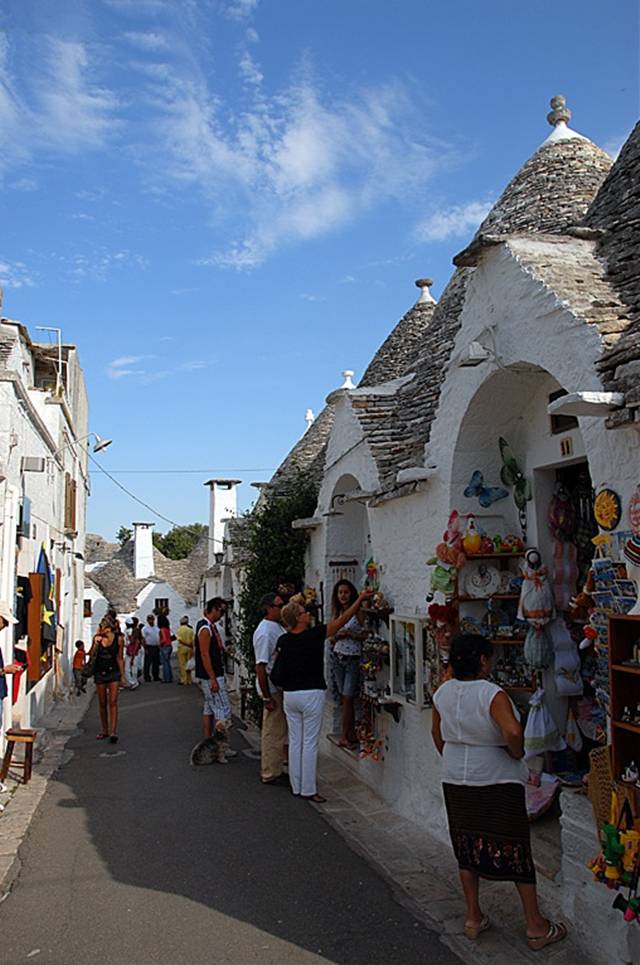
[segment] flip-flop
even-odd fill
[[[465,937],[470,940],[477,940],[481,933],[482,933],[490,928],[491,923],[488,917],[484,916],[481,922],[476,925],[469,925],[465,924],[464,931]]]
[[[320,804],[326,803],[327,799],[320,794],[316,794],[311,796],[302,796],[304,800],[311,801],[309,802]]]
[[[107,739],[108,735],[103,733],[100,733],[96,735],[96,740],[102,740]]]
[[[558,942],[567,937],[567,929],[564,923],[550,921],[548,931],[545,936],[533,937],[527,937],[527,944],[530,949],[536,951],[540,950],[547,946]]]

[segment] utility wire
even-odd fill
[[[188,526],[183,526],[170,518],[166,516],[137,496],[128,489],[120,482],[97,461],[89,451],[87,454],[91,462],[96,465],[99,471],[112,481],[115,485],[132,499],[147,509],[154,515],[169,523],[174,527],[178,527],[188,529]],[[207,534],[206,539],[218,545],[221,541],[215,539]]]
[[[110,470],[114,474],[206,474],[263,472],[267,472],[271,473],[275,471],[273,467],[260,467],[258,468],[230,469],[219,470],[207,469],[144,469]]]

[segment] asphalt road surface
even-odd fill
[[[196,689],[153,683],[121,695],[120,742],[116,747],[94,740],[98,728],[95,698],[83,722],[83,734],[71,740],[72,759],[53,777],[20,853],[23,867],[10,895],[0,907],[0,961],[6,965],[29,962],[57,965],[160,965],[343,963],[350,965],[453,965],[460,960],[393,898],[390,888],[307,803],[293,797],[287,789],[260,785],[257,762],[242,750],[248,747],[240,731],[234,731],[232,742],[240,756],[226,766],[190,767],[188,755],[200,732],[200,703]]]

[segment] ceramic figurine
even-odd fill
[[[378,566],[372,557],[366,562],[366,574],[367,572],[365,583],[366,587],[374,589],[378,589]]]
[[[467,525],[463,539],[463,544],[464,552],[468,555],[479,554],[482,543],[482,537],[477,528],[473,514],[469,514],[467,521]]]
[[[621,722],[626,723],[631,723],[632,718],[631,711],[629,706],[625,705],[623,711],[621,718]]]
[[[640,773],[637,766],[633,760],[626,768],[622,774],[621,778],[624,783],[631,784],[635,784],[640,777]]]
[[[502,537],[498,534],[493,538],[494,548],[494,552],[498,553],[502,552]]]

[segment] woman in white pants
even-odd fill
[[[311,614],[300,604],[292,601],[282,609],[282,620],[287,632],[278,639],[277,650],[278,678],[282,683],[284,694],[284,706],[289,732],[289,775],[293,794],[318,803],[324,803],[325,799],[317,793],[316,777],[318,745],[324,707],[326,684],[324,677],[324,650],[325,640],[339,631],[360,608],[364,600],[371,597],[373,591],[364,590],[350,607],[330,623],[311,627]]]

